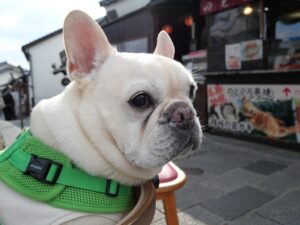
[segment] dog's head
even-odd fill
[[[100,138],[106,138],[121,151],[124,156],[132,165],[146,169],[159,167],[178,156],[189,152],[198,148],[201,141],[202,134],[199,121],[192,103],[197,87],[190,73],[179,63],[173,60],[174,52],[174,46],[168,34],[163,31],[159,33],[154,54],[136,53],[119,53],[110,45],[104,33],[97,23],[84,13],[80,11],[73,11],[67,17],[64,24],[64,38],[67,57],[67,69],[70,78],[80,90],[82,102],[78,115],[83,127],[87,132],[87,137],[97,144]]]

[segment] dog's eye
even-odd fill
[[[149,95],[147,93],[143,92],[139,92],[130,99],[129,102],[130,105],[138,108],[146,108],[150,106],[151,104],[151,99]]]
[[[193,100],[195,96],[194,97],[194,92],[195,88],[192,84],[190,87],[189,94],[189,98]]]

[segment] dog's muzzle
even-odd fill
[[[159,124],[165,124],[169,123],[170,126],[177,128],[181,130],[187,130],[192,129],[195,123],[195,113],[194,111],[186,102],[182,101],[177,101],[168,106],[163,112],[158,120]]]
[[[139,160],[132,160],[134,164],[143,168],[154,168],[162,166],[171,160],[175,159],[176,157],[187,156],[199,147],[201,140],[201,128],[193,106],[184,101],[178,101],[168,104],[161,112],[155,125],[148,134],[148,140],[145,148],[149,151],[143,151],[139,156]]]

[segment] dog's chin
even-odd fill
[[[170,161],[178,158],[182,158],[190,156],[194,152],[198,149],[202,140],[202,131],[199,122],[189,129],[180,129],[176,127],[171,126],[167,123],[168,124],[158,124],[151,129],[151,132],[148,132],[146,136],[142,139],[142,145],[133,149],[124,152],[125,156],[130,163],[135,166],[141,168],[145,169],[149,169],[158,168],[163,166]]]
[[[171,144],[169,148],[163,149],[155,149],[154,151],[150,151],[147,155],[139,156],[141,157],[128,158],[129,161],[135,166],[145,169],[149,169],[158,168],[163,166],[170,161],[177,159],[181,159],[189,157],[193,155],[200,147],[199,148],[200,142],[197,140],[193,140],[186,144],[184,148],[172,148],[172,146],[180,146],[179,144],[173,143]],[[158,154],[158,152],[162,153],[164,154]]]
[[[197,148],[193,147],[192,146],[191,150],[188,150],[184,151],[174,158],[173,160],[177,160],[182,159],[189,158],[196,154],[196,152],[200,151],[200,146],[196,147]]]

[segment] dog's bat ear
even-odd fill
[[[173,43],[169,35],[163,29],[158,35],[157,40],[157,44],[154,53],[155,54],[161,55],[172,59],[174,58],[175,50]]]
[[[71,80],[78,79],[85,77],[94,69],[100,65],[111,53],[115,51],[108,41],[106,36],[103,31],[97,23],[90,17],[85,13],[78,10],[74,10],[68,14],[65,20],[64,25],[63,31],[64,35],[64,40],[65,48],[67,56],[67,70]]]

